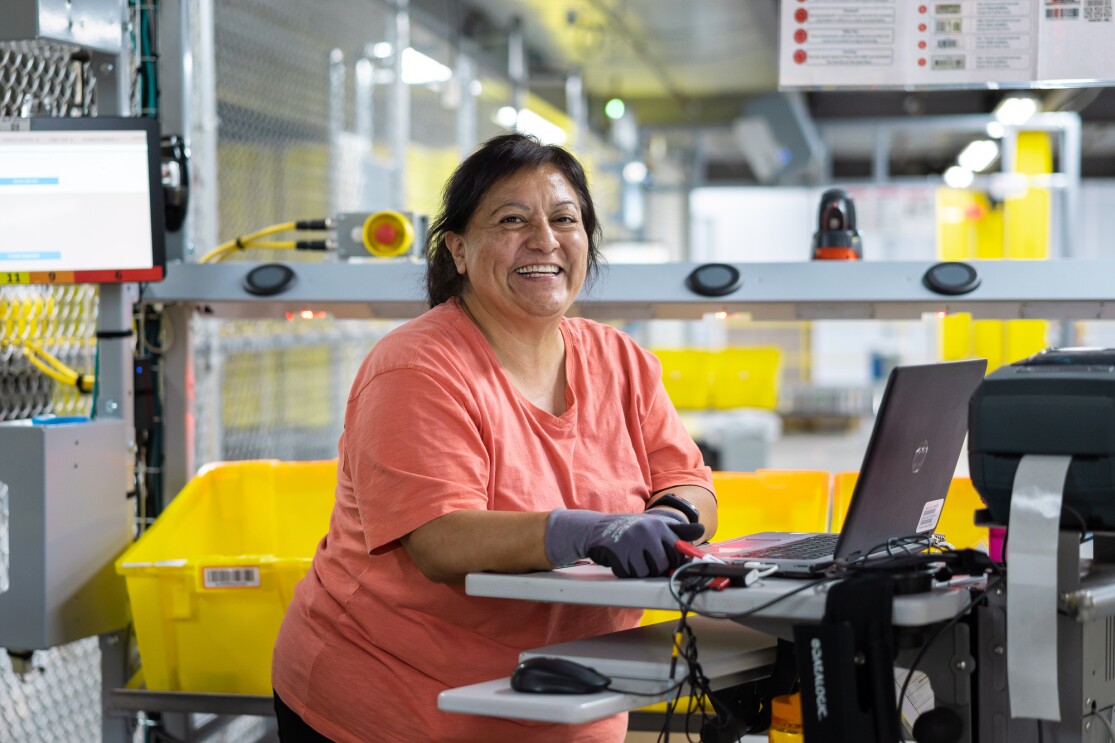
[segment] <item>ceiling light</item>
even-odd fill
[[[452,71],[447,66],[443,65],[430,57],[408,46],[402,53],[402,78],[404,83],[416,85],[448,81],[452,76]]]
[[[393,46],[388,42],[378,42],[372,46],[371,53],[374,58],[383,59],[390,57],[393,52]]]
[[[955,165],[950,167],[944,172],[943,177],[946,185],[952,188],[961,189],[969,187],[974,182],[974,174],[970,169]]]
[[[504,106],[497,110],[494,119],[501,127],[514,130],[537,137],[542,144],[551,145],[563,145],[566,141],[568,136],[565,130],[530,109],[525,108],[518,110],[510,106]]]
[[[1001,139],[1005,133],[1005,128],[1003,124],[996,120],[988,123],[985,128],[988,136],[994,139]]]
[[[648,173],[648,169],[645,163],[638,161],[633,161],[626,164],[623,169],[623,178],[627,183],[636,184],[641,184],[646,180]]]
[[[995,160],[999,153],[999,145],[992,140],[975,140],[967,145],[957,158],[958,164],[974,173],[983,171]]]
[[[567,135],[565,130],[528,108],[523,108],[518,113],[516,127],[519,131],[536,136],[542,144],[551,145],[562,145],[567,141]]]
[[[1020,126],[1026,123],[1039,109],[1039,104],[1036,98],[1029,96],[1011,96],[1002,100],[994,110],[994,115],[997,121],[1006,126]]]
[[[625,105],[622,99],[616,98],[608,100],[604,107],[605,115],[612,120],[617,120],[623,117],[625,112]]]
[[[509,106],[505,106],[498,109],[495,115],[495,121],[502,127],[508,129],[514,129],[516,125],[518,117],[518,113],[514,107]]]

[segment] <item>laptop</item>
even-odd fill
[[[986,360],[976,360],[896,367],[889,375],[841,533],[810,533],[765,532],[707,545],[707,551],[729,562],[754,561],[776,566],[778,575],[799,576],[813,575],[837,559],[847,560],[887,554],[888,541],[932,534],[939,520],[967,431],[969,400],[985,374]]]

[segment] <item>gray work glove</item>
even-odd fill
[[[559,510],[552,511],[547,521],[545,539],[546,557],[555,565],[565,565],[586,557],[611,568],[613,573],[620,578],[635,577],[654,577],[664,575],[681,563],[682,557],[673,545],[679,538],[690,541],[703,535],[703,526],[681,521],[679,516],[661,509],[641,514],[609,514],[586,510]]]

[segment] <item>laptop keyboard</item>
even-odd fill
[[[799,559],[804,560],[822,558],[833,554],[839,537],[838,533],[824,533],[815,535],[793,543],[768,547],[746,552],[745,558],[749,560],[766,558],[771,559]]]

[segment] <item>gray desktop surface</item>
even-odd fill
[[[678,606],[671,596],[666,579],[616,579],[608,568],[592,564],[580,564],[558,570],[523,574],[472,573],[466,577],[466,593],[475,596],[540,601],[559,603],[671,610]],[[970,597],[965,586],[943,586],[925,594],[895,597],[892,623],[897,626],[924,626],[952,618],[965,607]],[[741,614],[803,586],[803,580],[767,578],[748,588],[729,588],[722,591],[712,591],[698,596],[693,605],[695,611],[723,614]],[[758,619],[816,621],[823,617],[829,582],[802,590],[755,614]]]
[[[673,697],[670,680],[672,637],[676,622],[668,622],[547,646],[523,652],[520,659],[540,656],[561,657],[587,665],[612,678],[615,689],[591,694],[544,694],[516,692],[507,677],[445,691],[439,695],[438,706],[442,711],[571,724],[592,721]],[[776,641],[768,636],[734,623],[693,616],[690,621],[698,638],[702,668],[714,690],[768,676],[775,661]],[[688,669],[681,662],[673,678],[684,678]],[[623,691],[642,692],[634,695]]]
[[[536,657],[561,657],[589,666],[614,679],[670,680],[673,640],[677,621],[666,621],[608,635],[606,644],[599,637],[570,641],[521,652],[520,660]],[[702,617],[690,617],[687,621],[698,639],[701,664],[708,679],[721,679],[740,672],[774,664],[777,643],[774,638],[736,623]],[[674,675],[674,679],[684,672],[684,662]]]

